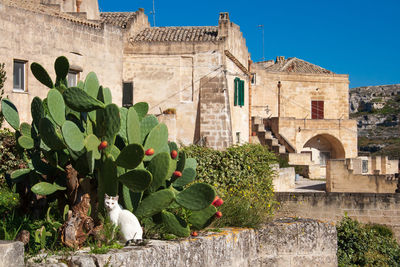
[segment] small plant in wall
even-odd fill
[[[68,87],[66,77],[70,66],[66,57],[58,57],[55,62],[56,80],[52,80],[45,69],[39,63],[32,63],[31,68],[33,74],[41,83],[49,88],[46,99],[34,97],[31,104],[32,123],[20,122],[19,116],[16,106],[8,99],[2,99],[1,104],[4,117],[14,130],[18,145],[27,151],[29,158],[29,167],[11,172],[11,182],[29,184],[28,193],[43,196],[48,203],[57,200],[62,209],[67,203],[70,208],[67,221],[61,228],[63,235],[61,239],[65,245],[72,247],[80,247],[90,235],[97,235],[101,226],[97,215],[104,212],[104,194],[114,197],[119,196],[119,203],[126,209],[134,213],[140,221],[161,225],[167,233],[180,237],[190,236],[191,228],[198,230],[207,227],[216,216],[217,208],[212,204],[216,194],[213,187],[205,183],[195,183],[197,160],[187,157],[174,142],[168,142],[168,130],[165,124],[159,122],[154,115],[148,114],[148,103],[139,102],[129,109],[112,104],[111,90],[100,85],[95,73],[89,73],[84,81],[80,81],[76,87]]]

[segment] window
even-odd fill
[[[122,102],[123,107],[128,107],[128,108],[132,106],[133,104],[133,82],[124,82],[123,85],[123,97]]]
[[[15,91],[19,91],[23,92],[26,91],[26,61],[18,60],[14,60],[13,73],[13,90]]]
[[[252,85],[256,85],[256,73],[252,73],[251,79],[251,83]]]
[[[237,144],[240,144],[240,132],[236,132],[236,140]]]
[[[71,70],[68,71],[67,79],[68,87],[76,87],[79,79],[79,71]]]
[[[368,173],[368,160],[362,160],[362,173]]]
[[[244,81],[239,79],[240,78],[235,78],[234,83],[234,106],[244,106]]]
[[[324,101],[311,101],[311,107],[312,119],[324,119]]]

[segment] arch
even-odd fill
[[[340,140],[333,136],[329,134],[319,134],[309,139],[303,146],[303,148],[313,148],[321,151],[325,151],[330,152],[330,157],[333,159],[345,159],[345,151],[343,145],[340,141]]]

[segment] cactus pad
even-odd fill
[[[52,149],[57,150],[65,148],[65,146],[63,142],[56,131],[55,125],[47,118],[42,118],[40,121],[39,128],[40,134],[42,139],[46,145]]]
[[[130,144],[135,143],[140,144],[144,143],[141,140],[141,130],[139,122],[139,119],[136,110],[132,107],[130,107],[127,113],[127,123],[126,121],[127,130],[126,130],[128,142]]]
[[[210,185],[203,183],[198,183],[192,185],[178,194],[177,194],[176,198],[176,202],[182,206],[186,208],[194,211],[201,210],[207,207],[211,204],[214,199],[216,194],[214,189]]]
[[[181,187],[193,182],[196,176],[196,172],[194,169],[190,168],[183,169],[182,176],[174,181],[173,184],[174,187]]]
[[[38,97],[34,97],[31,103],[31,111],[33,122],[33,123],[36,127],[36,129],[39,129],[39,125],[40,119],[44,117],[44,110],[42,100]]]
[[[16,183],[17,182],[19,182],[28,177],[31,170],[29,169],[20,169],[13,171],[11,174],[11,180]]]
[[[10,125],[12,127],[16,130],[19,130],[20,122],[18,111],[14,104],[8,99],[2,99],[1,106],[1,110],[3,115],[5,119]]]
[[[100,86],[98,94],[97,99],[101,101],[105,104],[107,105],[112,103],[112,97],[111,92],[109,88],[104,88],[101,86]]]
[[[66,188],[67,187],[63,187],[56,184],[52,184],[45,182],[41,182],[36,184],[31,188],[32,192],[38,195],[49,195],[59,190],[65,190]]]
[[[196,170],[197,166],[197,162],[196,159],[192,158],[187,158],[185,162],[185,169],[187,168],[191,168],[195,170]]]
[[[144,151],[142,146],[138,144],[131,144],[123,148],[116,160],[117,165],[127,169],[133,169],[137,167],[142,161],[144,156]]]
[[[63,94],[65,102],[70,108],[76,111],[83,112],[87,112],[103,108],[105,107],[104,103],[94,98],[89,95],[83,90],[77,87],[69,87]]]
[[[91,134],[90,134],[85,138],[84,143],[85,146],[87,151],[93,151],[93,157],[96,159],[100,159],[101,155],[99,151],[98,152],[98,147],[101,142],[95,135]]]
[[[56,123],[57,125],[61,126],[64,124],[65,120],[65,105],[64,100],[61,94],[58,90],[54,89],[50,89],[48,93],[47,98],[47,103],[50,114],[52,118]]]
[[[178,160],[176,170],[182,172],[184,170],[186,161],[186,153],[184,151],[180,151],[178,156]]]
[[[139,142],[143,143],[147,136],[154,127],[158,125],[158,119],[153,115],[147,115],[147,116],[143,118],[140,122],[140,131],[141,141]]]
[[[81,151],[84,147],[84,137],[82,133],[79,129],[77,125],[71,121],[65,121],[65,122],[62,126],[62,134],[65,141],[65,142],[71,150],[76,151]]]
[[[144,145],[144,150],[146,151],[151,148],[152,148],[156,151],[153,155],[145,156],[144,161],[148,161],[150,160],[160,152],[163,148],[166,143],[167,145],[168,137],[168,130],[166,125],[162,123],[156,126],[151,130],[146,139],[146,141]]]
[[[186,237],[190,235],[190,229],[186,221],[181,218],[178,216],[167,211],[162,211],[161,214],[162,220],[165,227],[168,232],[175,235],[179,237]]]
[[[148,103],[144,102],[139,102],[132,106],[136,111],[138,115],[140,121],[145,117],[149,109]]]
[[[67,77],[69,69],[69,62],[67,58],[63,56],[60,56],[55,60],[54,67],[56,74],[56,84],[59,84],[61,80],[63,80]]]
[[[104,110],[98,110],[97,113],[96,117],[97,122],[96,127],[96,133],[97,135],[105,138],[109,143],[109,144],[113,144],[114,143],[114,139],[117,133],[119,132],[121,124],[119,112],[119,108],[114,104],[108,104]]]
[[[151,173],[146,170],[133,170],[128,172],[127,172],[119,177],[118,178],[118,179],[122,184],[126,186],[133,192],[141,192],[147,189],[150,185],[152,180],[152,176]]]
[[[128,140],[127,135],[127,121],[128,109],[123,107],[121,108],[120,109],[120,114],[121,126],[118,135],[122,138],[125,143],[127,143]]]
[[[163,185],[165,186],[165,182],[168,177],[169,179],[169,168],[171,159],[169,153],[165,152],[157,154],[152,160],[151,160],[147,168],[152,174],[153,175],[153,179],[152,183],[150,187],[151,191],[156,191],[159,187]]]
[[[23,122],[22,124],[21,122],[20,129],[20,133],[25,136],[31,137],[31,133],[32,129],[31,125],[25,122]]]
[[[141,218],[152,216],[160,212],[168,207],[174,199],[175,195],[173,191],[169,189],[163,189],[151,194],[141,201],[136,211],[135,215]]]
[[[98,194],[99,206],[103,207],[104,201],[104,195],[105,193],[109,195],[114,196],[118,194],[117,170],[117,167],[114,161],[114,158],[110,155],[108,155],[104,160],[99,172],[98,183]]]
[[[214,218],[215,213],[217,212],[217,208],[215,206],[211,205],[206,208],[199,211],[193,211],[191,215],[189,216],[188,221],[192,226],[194,228],[198,230],[199,230],[203,229],[209,225],[210,225]]]
[[[94,98],[97,98],[99,91],[99,82],[97,76],[94,72],[90,72],[86,77],[84,87],[84,91],[89,95]]]
[[[18,142],[19,146],[20,146],[25,149],[32,149],[34,146],[34,141],[31,137],[27,136],[21,136],[18,138]]]
[[[36,79],[40,82],[46,86],[51,89],[54,87],[53,83],[49,75],[45,69],[39,64],[35,62],[31,64],[31,70]]]

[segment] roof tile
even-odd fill
[[[138,13],[136,12],[100,12],[101,20],[104,23],[110,24],[121,27],[122,28],[126,28],[130,21],[135,19]]]
[[[282,57],[278,57],[274,64],[269,64],[264,68],[269,72],[279,72],[302,73],[325,74],[334,74],[333,72],[316,65],[300,59],[294,57],[285,59]],[[262,64],[265,62],[258,62],[260,63],[255,63],[258,64]]]
[[[219,41],[218,34],[218,26],[193,26],[191,27],[157,27],[147,28],[138,33],[137,35],[132,38],[132,42],[196,42],[215,41]]]

